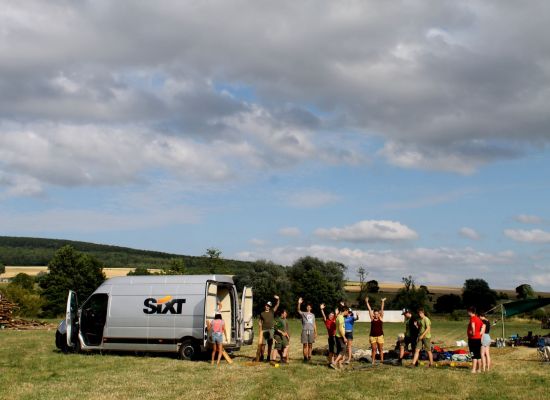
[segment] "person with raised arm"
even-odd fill
[[[348,307],[348,315],[345,319],[345,336],[347,340],[347,360],[344,362],[349,365],[353,357],[352,356],[353,332],[354,328],[354,324],[359,318],[357,314],[354,314],[352,309]]]
[[[336,319],[334,311],[329,312],[328,318],[324,313],[325,306],[324,302],[320,307],[324,322],[327,330],[328,338],[328,365],[334,365],[334,359],[336,347],[336,341],[335,337],[336,329]]]
[[[386,298],[381,299],[381,310],[376,309],[373,311],[369,303],[368,295],[365,300],[367,307],[369,311],[369,315],[371,319],[371,326],[369,338],[371,344],[372,352],[372,364],[375,364],[377,349],[380,355],[380,360],[382,364],[384,360],[383,346],[384,342],[383,323],[384,311],[384,307]]]
[[[302,329],[301,340],[303,347],[303,352],[304,362],[308,362],[311,360],[313,345],[316,339],[317,335],[317,328],[315,318],[315,316],[312,312],[312,307],[311,303],[306,303],[306,312],[301,311],[301,306],[304,300],[300,297],[298,300],[297,311],[300,315],[302,319]]]
[[[265,343],[267,342],[268,346],[267,359],[268,363],[270,360],[270,356],[272,351],[274,332],[274,314],[277,310],[279,306],[279,295],[274,295],[276,302],[274,308],[271,301],[267,301],[264,306],[264,311],[260,315],[258,323],[259,324],[260,338],[262,342],[260,349],[260,353],[261,355],[259,361],[263,361],[264,359]]]
[[[347,341],[345,337],[345,318],[348,313],[348,309],[340,305],[338,309],[338,314],[335,321],[336,325],[335,340],[336,338],[336,358],[333,364],[330,364],[330,367],[336,369],[341,369],[343,360],[345,356],[345,352]]]

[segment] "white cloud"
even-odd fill
[[[288,193],[281,196],[284,202],[288,205],[292,207],[301,208],[312,208],[321,207],[327,205],[332,204],[340,200],[340,196],[336,195],[332,193],[314,189],[313,189],[292,193]]]
[[[249,241],[250,243],[251,244],[255,246],[262,246],[266,245],[267,242],[266,241],[261,239],[254,238]]]
[[[370,273],[369,278],[376,279],[380,281],[399,282],[402,276],[413,275],[419,284],[444,284],[461,285],[465,279],[476,277],[484,277],[498,284],[503,288],[509,287],[509,277],[503,278],[503,271],[512,270],[517,267],[517,258],[514,252],[508,251],[493,253],[478,251],[471,248],[417,248],[401,251],[367,251],[360,249],[344,247],[326,246],[314,244],[309,246],[291,246],[261,249],[263,251],[243,251],[235,255],[239,259],[251,261],[259,259],[268,259],[283,265],[290,265],[299,258],[306,256],[312,256],[327,261],[340,261],[348,267],[347,276],[351,279],[356,279],[356,269],[361,266],[366,268]]]
[[[202,213],[191,208],[182,206],[178,206],[161,209],[150,209],[146,210],[140,209],[121,211],[102,211],[75,209],[74,210],[56,209],[40,212],[28,212],[24,214],[0,213],[0,226],[6,231],[16,233],[49,232],[53,233],[62,232],[67,233],[119,231],[127,231],[141,229],[152,229],[162,227],[197,223],[200,219]]]
[[[473,240],[477,240],[481,239],[481,237],[479,233],[475,230],[472,228],[466,227],[462,227],[459,232],[461,236]]]
[[[550,243],[550,233],[539,229],[530,230],[512,229],[507,229],[503,232],[507,237],[511,239],[519,242],[536,243]]]
[[[544,222],[544,219],[538,216],[533,215],[521,214],[515,217],[516,222],[517,221],[526,224],[539,224]]]
[[[339,241],[362,242],[391,241],[400,240],[410,240],[418,238],[418,234],[410,228],[398,222],[382,220],[364,220],[352,225],[341,228],[329,228],[331,229],[319,228],[314,232],[317,236]]]
[[[301,235],[301,231],[299,228],[295,227],[284,227],[279,230],[279,234],[283,236],[292,237],[296,237]]]
[[[541,1],[526,8],[513,2],[487,10],[487,5],[456,2],[385,4],[374,1],[359,2],[345,10],[329,1],[308,3],[281,1],[279,7],[268,7],[253,0],[225,3],[152,2],[137,6],[135,2],[122,0],[108,3],[13,2],[2,7],[0,56],[1,120],[50,121],[63,125],[85,124],[127,128],[128,121],[159,134],[199,138],[200,144],[235,142],[261,165],[284,167],[307,159],[327,163],[359,163],[368,158],[360,148],[341,143],[345,133],[353,132],[358,143],[374,132],[386,143],[380,154],[396,166],[470,174],[489,162],[521,156],[547,142],[550,119],[546,108],[550,98],[547,43],[548,5]],[[251,89],[245,96],[232,93],[231,86]]]

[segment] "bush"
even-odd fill
[[[10,301],[18,305],[19,309],[15,313],[17,316],[35,318],[40,314],[44,301],[38,294],[23,288],[16,284],[10,283],[5,288],[0,288],[0,292]]]

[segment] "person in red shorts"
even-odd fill
[[[320,307],[324,322],[327,330],[328,338],[328,365],[334,365],[334,356],[336,352],[336,341],[335,337],[336,331],[336,320],[335,313],[331,311],[327,317],[324,312],[325,304],[321,304]]]
[[[469,307],[467,311],[470,318],[467,329],[469,351],[472,353],[472,373],[480,373],[482,368],[481,357],[481,339],[484,333],[485,329],[485,325],[481,319],[477,316],[475,307]]]

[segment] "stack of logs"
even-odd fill
[[[23,329],[32,329],[43,328],[49,325],[46,323],[30,320],[25,320],[13,317],[15,313],[19,308],[16,304],[11,302],[0,296],[0,328]]]

